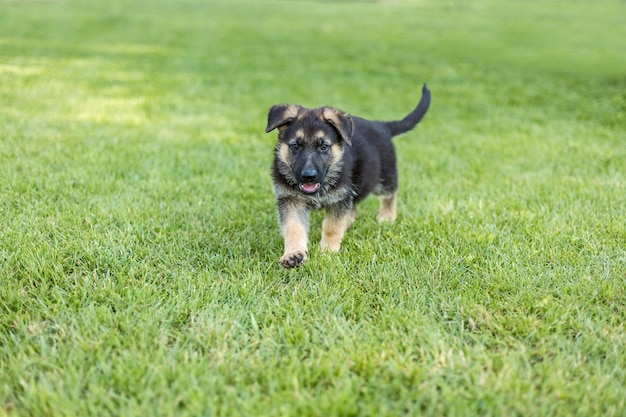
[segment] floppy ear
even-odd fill
[[[266,129],[266,134],[277,128],[281,126],[291,122],[297,117],[300,106],[295,105],[291,104],[279,104],[271,107],[268,113],[268,121]]]
[[[352,145],[351,139],[353,135],[354,125],[353,121],[350,115],[337,109],[326,107],[323,110],[322,115],[325,120],[332,125],[333,125],[340,135],[343,141],[350,146]]]

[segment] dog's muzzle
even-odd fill
[[[298,184],[299,188],[302,192],[310,194],[315,193],[319,189],[321,184],[318,182],[318,171],[310,165],[307,168],[305,165],[305,169],[301,173],[301,180],[303,181]]]

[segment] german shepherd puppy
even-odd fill
[[[424,83],[421,99],[415,109],[402,120],[386,122],[365,120],[331,107],[311,109],[292,104],[278,104],[269,109],[266,134],[278,128],[278,139],[272,169],[274,189],[278,204],[279,223],[284,240],[284,253],[279,262],[282,267],[293,268],[301,265],[307,260],[308,248],[309,211],[313,209],[326,209],[326,216],[322,224],[322,233],[320,245],[322,250],[338,251],[344,234],[356,217],[356,204],[371,193],[381,196],[380,210],[377,217],[378,221],[395,222],[398,182],[395,151],[391,139],[414,128],[427,112],[430,104],[430,91]]]

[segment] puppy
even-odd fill
[[[315,209],[326,209],[326,216],[322,224],[322,235],[320,245],[322,250],[338,251],[344,234],[356,217],[356,204],[371,193],[381,197],[377,220],[395,222],[398,182],[395,151],[391,139],[414,128],[427,112],[431,98],[429,88],[424,84],[420,101],[413,111],[401,120],[384,122],[366,120],[330,107],[311,109],[292,104],[278,104],[269,109],[266,134],[278,128],[278,142],[275,149],[272,172],[275,195],[277,199],[280,229],[284,238],[284,252],[279,262],[282,267],[293,268],[300,266],[307,260],[308,248],[309,211]]]

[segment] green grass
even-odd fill
[[[286,1],[0,1],[0,416],[164,415],[341,416],[490,416],[623,416],[626,409],[626,74],[626,10],[620,1],[574,2],[418,1],[374,2]],[[394,226],[376,224],[377,200],[366,200],[338,255],[318,251],[322,213],[312,216],[310,261],[298,270],[282,271],[277,264],[282,251],[269,172],[275,137],[263,133],[267,108],[277,102],[295,102],[306,106],[333,105],[365,118],[392,119],[405,115],[417,102],[423,81],[432,89],[433,101],[429,114],[415,131],[396,140],[401,184],[398,220]]]

